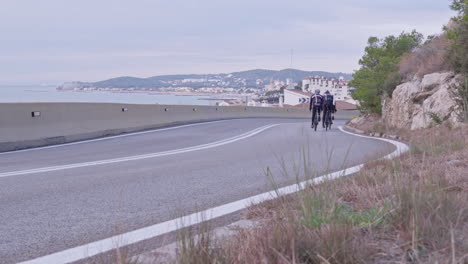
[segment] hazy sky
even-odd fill
[[[305,70],[315,70],[351,72],[358,68],[357,60],[361,57],[369,35],[381,37],[415,29],[426,35],[441,32],[441,28],[454,14],[449,8],[449,0],[330,0],[326,1],[306,0],[76,0],[0,0],[0,84],[21,84],[58,83],[77,80],[94,81],[119,76],[129,76],[146,77],[164,74],[191,73],[213,73],[237,71],[258,68],[281,69],[290,67],[290,49],[294,50],[293,67]]]

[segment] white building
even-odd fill
[[[294,89],[294,85],[293,80],[288,78],[289,79],[286,79],[287,90],[288,89]]]
[[[291,106],[309,108],[310,98],[312,94],[311,92],[304,92],[297,90],[286,90],[285,88],[284,93],[284,106],[290,107]],[[335,100],[335,104],[337,109],[340,110],[355,110],[357,109],[357,105],[350,102],[346,100]]]
[[[308,102],[310,98],[311,94],[312,93],[297,91],[299,90],[291,90],[285,89],[284,92],[284,105],[289,105],[294,106],[303,103]]]
[[[313,92],[318,89],[323,94],[328,90],[334,96],[335,100],[343,100],[354,104],[358,103],[352,99],[352,93],[354,88],[348,86],[348,82],[341,76],[338,80],[333,78],[332,79],[326,78],[322,76],[316,76],[312,77],[305,78],[302,82],[302,92]]]
[[[273,85],[275,84],[268,84],[264,86],[264,90],[266,91],[270,91],[279,90]]]
[[[182,83],[187,83],[187,82],[191,83],[204,82],[205,82],[206,79],[184,79],[183,78]]]
[[[307,78],[302,81],[302,91],[285,89],[284,92],[284,105],[295,106],[305,103],[309,103],[311,95],[318,89],[322,95],[328,90],[333,95],[338,108],[338,103],[344,109],[351,109],[356,107],[358,103],[351,96],[354,89],[348,86],[348,82],[342,77],[338,79],[329,79],[324,77],[316,76]]]
[[[269,83],[271,84],[266,84],[264,87],[264,91],[272,91],[279,90],[286,84],[282,81],[278,80],[273,80]]]

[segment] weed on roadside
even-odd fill
[[[456,129],[442,127],[411,133],[411,151],[394,160],[379,160],[370,162],[360,171],[353,176],[306,187],[299,192],[266,202],[248,210],[250,217],[262,219],[261,224],[252,229],[241,230],[238,234],[217,244],[207,237],[191,241],[191,235],[184,238],[184,250],[178,263],[338,263],[466,263],[468,248],[468,213],[467,209],[468,193],[468,148],[466,142],[468,138],[468,130],[464,127]],[[289,173],[311,179],[317,175],[309,169],[303,171],[296,169]],[[267,170],[270,183],[277,189],[271,170]],[[296,164],[309,164],[303,160]]]

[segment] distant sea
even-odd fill
[[[208,96],[182,96],[170,94],[157,94],[135,93],[119,93],[99,91],[84,92],[66,91],[57,91],[55,86],[8,86],[0,85],[0,103],[5,102],[97,102],[116,103],[139,104],[166,104],[189,105],[213,105],[218,101],[212,100],[198,100],[201,99],[208,99]]]

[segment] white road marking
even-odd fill
[[[3,155],[17,153],[34,151],[38,150],[56,148],[73,145],[83,144],[92,142],[103,141],[112,139],[132,136],[146,134],[159,132],[176,129],[202,125],[229,121],[227,120],[219,120],[215,121],[211,121],[191,124],[176,126],[172,127],[149,130],[145,131],[128,133],[120,135],[103,137],[101,138],[86,140],[68,143],[54,145],[27,149],[10,151],[4,152],[0,152],[0,155]]]
[[[190,147],[167,151],[145,154],[118,158],[94,161],[70,164],[66,165],[55,166],[32,169],[0,173],[0,178],[7,177],[22,175],[33,174],[78,168],[93,166],[125,162],[146,159],[178,154],[212,148],[224,145],[248,138],[258,134],[268,129],[280,125],[278,124],[273,124],[260,127],[240,135],[218,141],[201,145]]]
[[[364,164],[360,164],[349,168],[328,174],[296,184],[280,188],[276,191],[267,192],[247,198],[236,201],[178,218],[108,238],[41,257],[20,263],[21,264],[38,264],[61,263],[69,263],[91,257],[116,248],[117,246],[122,247],[129,245],[175,231],[183,227],[188,227],[194,225],[241,210],[253,205],[277,198],[280,195],[285,195],[293,193],[303,189],[308,185],[313,184],[318,184],[326,181],[353,174],[359,171],[363,168]],[[391,143],[396,146],[396,150],[382,159],[392,159],[410,150],[407,145],[403,143],[389,139],[369,137],[348,132],[343,130],[341,126],[339,128],[342,132],[356,136],[375,139]]]
[[[343,129],[342,126],[338,127],[340,131],[354,136],[372,139],[376,139],[378,140],[387,142],[392,144],[395,145],[396,149],[395,151],[383,157],[382,159],[391,159],[395,158],[408,151],[409,149],[408,145],[404,143],[394,140],[383,138],[374,137],[357,134],[349,132]]]

